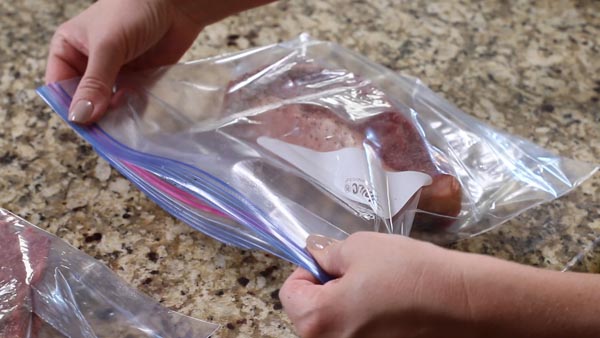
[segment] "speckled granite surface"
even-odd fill
[[[34,93],[34,88],[42,83],[48,41],[57,25],[83,8],[89,1],[45,0],[0,1],[0,205],[49,230],[108,265],[129,282],[171,308],[193,316],[224,324],[217,337],[280,337],[295,336],[275,294],[292,266],[262,253],[242,251],[217,243],[168,216],[94,154]],[[285,1],[246,13],[207,28],[184,59],[188,60],[289,39],[305,31],[320,39],[333,40],[391,68],[418,77],[467,112],[561,154],[588,161],[600,160],[600,1],[510,1],[404,1],[384,0],[360,1],[328,0],[324,1]],[[529,211],[499,229],[454,245],[458,249],[482,253],[560,270],[573,258],[570,269],[600,273],[600,178],[598,174],[568,196]]]

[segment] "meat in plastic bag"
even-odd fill
[[[304,247],[306,237],[313,232],[341,240],[356,231],[375,231],[411,236],[439,243],[477,235],[503,223],[529,208],[562,196],[577,186],[599,168],[595,165],[557,156],[525,140],[495,129],[461,111],[415,79],[397,74],[333,43],[313,40],[304,35],[296,40],[134,74],[123,74],[117,82],[114,106],[102,120],[91,126],[70,125],[109,162],[168,212],[197,229],[221,241],[242,247],[265,250],[306,268],[322,280],[328,280]],[[78,78],[39,88],[38,92],[65,121]]]
[[[100,262],[71,247],[66,243],[5,210],[0,209],[0,302],[0,337],[7,338],[35,337],[39,338],[50,337],[96,338],[105,337],[208,337],[217,329],[217,325],[191,318],[166,309],[150,298],[133,289]]]

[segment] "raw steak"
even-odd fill
[[[33,330],[36,325],[32,322],[31,303],[31,291],[30,286],[36,283],[42,274],[49,246],[49,239],[33,229],[29,228],[22,230],[5,221],[0,219],[0,337],[6,338],[35,337]]]
[[[432,184],[423,188],[417,208],[428,213],[417,214],[414,225],[428,228],[445,227],[453,222],[449,219],[426,214],[429,213],[452,217],[457,216],[461,209],[462,192],[458,180],[453,176],[438,169],[432,159],[423,139],[412,124],[397,108],[392,108],[388,111],[367,117],[357,118],[344,111],[335,111],[323,105],[312,103],[297,103],[300,96],[308,97],[328,90],[333,91],[341,87],[348,87],[351,96],[367,103],[374,99],[393,107],[382,92],[367,84],[362,83],[360,79],[351,74],[341,72],[327,71],[310,63],[296,65],[284,71],[275,71],[257,76],[265,70],[252,74],[248,74],[231,84],[225,103],[227,112],[239,112],[271,105],[273,108],[259,114],[246,117],[245,123],[238,123],[235,132],[238,137],[254,140],[261,136],[276,138],[288,143],[324,152],[336,150],[347,147],[372,148],[380,158],[385,168],[391,171],[417,171],[429,174],[432,178]]]

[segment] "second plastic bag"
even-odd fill
[[[118,81],[114,107],[98,124],[88,127],[72,125],[108,161],[170,213],[198,229],[222,241],[243,247],[263,249],[304,267],[323,280],[327,279],[304,248],[306,238],[311,232],[341,239],[356,231],[376,231],[414,236],[433,241],[445,241],[481,233],[540,203],[559,197],[572,189],[596,170],[596,166],[556,156],[522,139],[502,133],[465,114],[414,79],[401,76],[335,44],[311,40],[304,36],[294,41],[121,77]],[[65,119],[78,80],[72,80],[40,88],[40,95]]]
[[[208,337],[217,329],[218,325],[188,317],[165,308],[147,296],[130,287],[103,264],[48,233],[5,210],[0,208],[0,338],[97,338],[101,337],[160,338]]]

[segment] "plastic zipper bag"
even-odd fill
[[[80,337],[85,338],[108,337],[208,337],[217,329],[217,325],[191,318],[166,309],[150,298],[131,288],[108,268],[98,261],[53,236],[5,210],[0,208],[0,304],[0,337],[12,338],[31,337]]]
[[[557,156],[525,140],[496,130],[461,111],[431,91],[418,80],[397,74],[333,43],[312,40],[305,35],[293,41],[120,77],[116,87],[113,107],[99,123],[88,127],[70,125],[95,147],[96,151],[167,211],[194,227],[219,240],[246,248],[262,249],[306,268],[322,280],[327,279],[304,248],[305,239],[311,232],[341,239],[356,231],[377,231],[412,236],[436,242],[445,242],[478,234],[502,223],[527,209],[565,194],[595,172],[597,166]],[[75,79],[39,88],[38,92],[64,120],[77,83]]]

